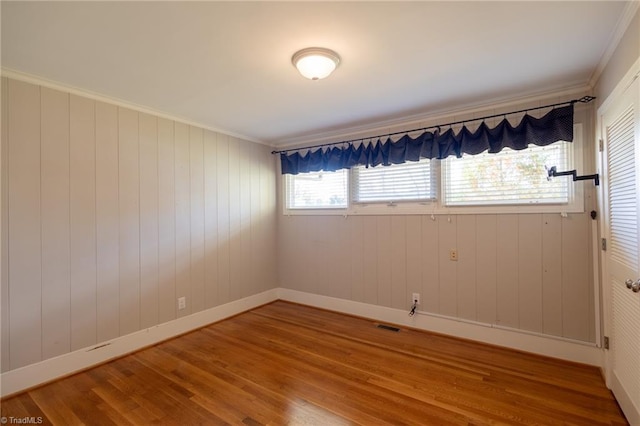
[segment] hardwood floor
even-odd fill
[[[3,401],[0,414],[5,417],[42,417],[44,424],[72,425],[145,424],[345,425],[349,424],[468,425],[503,424],[623,425],[627,424],[596,368],[556,360],[408,329],[395,332],[378,328],[370,321],[284,302],[276,302]]]

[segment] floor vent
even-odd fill
[[[395,332],[399,332],[401,330],[398,328],[393,326],[382,324],[378,324],[377,327],[383,329]]]

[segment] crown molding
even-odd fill
[[[636,79],[640,78],[640,56],[629,69],[625,75],[620,79],[614,88],[605,99],[601,100],[601,104],[598,108],[598,116],[599,118],[610,106],[614,102],[634,83]]]
[[[623,12],[618,21],[605,50],[589,81],[589,86],[594,89],[602,73],[603,72],[628,28],[640,6],[640,0],[635,0],[627,3]]]
[[[0,74],[5,77],[76,95],[94,100],[111,104],[121,107],[156,116],[162,118],[226,135],[232,137],[266,146],[272,148],[272,145],[263,141],[244,135],[223,129],[214,127],[201,123],[189,120],[183,117],[173,115],[165,112],[113,97],[57,82],[38,76],[7,68],[3,66],[0,70]]]

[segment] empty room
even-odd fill
[[[101,425],[192,424],[285,425],[640,425],[640,1],[391,1],[387,2],[239,1],[4,1],[0,2],[1,31],[0,270],[0,423],[7,424]]]

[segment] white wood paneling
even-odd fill
[[[413,293],[422,293],[422,268],[421,264],[422,240],[422,228],[421,217],[416,215],[411,215],[406,218],[406,288],[405,303],[410,304],[412,300],[411,298]],[[422,304],[417,307],[420,310],[424,309]]]
[[[307,254],[308,257],[305,262],[309,271],[314,271],[309,278],[310,288],[316,294],[329,295],[330,291],[328,282],[330,279],[330,272],[327,267],[329,239],[335,237],[322,231],[329,228],[332,223],[332,218],[325,216],[318,219],[320,226],[313,228],[308,217],[304,221],[304,226],[308,233],[307,238],[310,244]]]
[[[440,313],[440,306],[439,302],[440,298],[439,269],[440,261],[439,262],[438,223],[443,217],[429,216],[423,216],[421,222],[421,244],[422,250],[421,254],[422,276],[422,291],[421,310],[428,311],[434,313]]]
[[[41,325],[42,281],[42,266],[40,220],[41,169],[40,136],[40,88],[26,83],[10,80],[8,86],[8,215],[8,258],[9,280],[8,285],[9,307],[9,345],[10,357],[9,368],[14,369],[42,360],[42,330]]]
[[[316,281],[313,277],[316,271],[313,270],[313,260],[314,248],[312,243],[313,239],[313,229],[308,228],[308,218],[300,218],[300,220],[295,220],[292,233],[298,237],[298,243],[294,246],[296,251],[295,257],[298,261],[294,270],[294,279],[296,283],[299,283],[304,291],[315,292],[317,291],[314,286]],[[311,272],[307,279],[305,271]]]
[[[594,338],[592,323],[596,320],[593,310],[592,282],[588,274],[588,214],[584,212],[571,222],[559,215],[523,214],[373,216],[297,216],[281,217],[279,230],[280,286],[308,293],[405,310],[409,310],[411,293],[421,293],[420,311],[526,331],[591,342]],[[566,285],[572,285],[586,295],[576,298],[562,296]],[[581,334],[566,326],[568,312],[575,313],[579,319],[571,319],[573,327],[584,327]],[[585,281],[568,280],[561,275],[576,272]],[[344,281],[350,283],[351,293],[340,294]],[[450,249],[458,250],[458,261],[449,260]],[[562,243],[565,238],[579,243]],[[576,259],[566,264],[568,258]]]
[[[315,271],[313,279],[313,286],[319,294],[330,296],[334,294],[335,278],[335,269],[330,263],[333,256],[330,252],[329,246],[334,250],[339,250],[334,243],[336,239],[337,233],[335,217],[323,216],[320,227],[311,233],[311,241],[313,241],[313,246],[314,252],[310,270]],[[336,232],[328,233],[323,233],[321,229],[336,229]]]
[[[476,260],[477,234],[476,215],[462,215],[457,218],[457,250],[458,254],[456,283],[457,297],[457,315],[461,318],[472,320],[477,320],[477,274],[476,276],[477,267]]]
[[[235,237],[234,278],[240,277],[233,299],[276,288],[276,267],[275,164],[268,148],[135,111],[5,78],[2,91],[3,255],[2,282],[2,372],[125,335],[230,301],[230,239]],[[181,296],[187,297],[187,309],[177,312],[177,300]],[[230,176],[234,176],[234,192],[229,191]],[[232,210],[234,231],[231,236]]]
[[[518,328],[518,310],[519,304],[518,287],[519,277],[518,272],[519,268],[518,237],[518,215],[512,214],[497,216],[497,271],[496,294],[496,323],[502,326]]]
[[[391,216],[391,280],[392,284],[391,303],[391,307],[399,309],[406,309],[409,304],[407,294],[407,263],[406,220],[406,216]]]
[[[377,258],[376,262],[377,274],[377,278],[378,304],[383,306],[392,307],[392,300],[393,290],[391,261],[392,243],[391,216],[376,216],[378,244],[377,245]],[[317,232],[324,232],[318,229]]]
[[[204,189],[204,137],[203,130],[192,126],[189,129],[190,153],[190,217],[191,269],[190,273],[191,295],[191,312],[197,312],[203,310],[205,306],[205,248]]]
[[[159,215],[158,220],[159,238],[158,242],[159,280],[158,302],[159,322],[163,323],[177,318],[176,291],[176,228],[175,185],[175,158],[174,135],[174,122],[164,119],[158,119],[158,201]]]
[[[188,315],[191,311],[192,302],[191,291],[191,236],[190,221],[191,217],[190,206],[191,199],[190,192],[190,151],[189,128],[186,124],[176,123],[174,147],[175,153],[175,256],[176,278],[176,298],[185,297],[185,309],[177,310],[177,317]],[[178,300],[173,300],[176,305]]]
[[[317,239],[314,232],[319,228],[314,228],[310,226],[310,218],[304,217],[295,221],[295,225],[294,232],[296,236],[300,236],[299,242],[296,248],[296,256],[299,262],[295,272],[296,276],[296,282],[300,282],[304,290],[315,294],[318,293],[317,285],[318,279],[318,272],[314,269],[318,262],[316,254]],[[310,272],[308,278],[305,271]]]
[[[210,131],[204,131],[203,151],[204,159],[204,224],[205,228],[204,233],[205,264],[204,279],[204,299],[205,307],[208,308],[215,306],[218,302],[218,253],[217,249],[218,243],[218,205],[217,160],[217,135]]]
[[[239,180],[239,188],[244,188],[239,193],[239,263],[246,265],[251,263],[251,199],[252,195],[251,174],[251,164],[250,160],[251,155],[251,151],[248,143],[238,142],[239,154],[239,162],[238,166]],[[238,279],[239,283],[239,297],[245,297],[251,293],[251,270],[245,266],[239,269]]]
[[[457,249],[457,216],[442,216],[438,218],[438,239],[439,243],[438,248],[439,272],[439,287],[438,292],[439,296],[438,303],[438,313],[449,316],[457,317],[457,293],[457,262],[450,260],[450,249]]]
[[[260,160],[259,164],[260,172],[260,198],[261,212],[257,222],[251,225],[257,227],[261,236],[255,244],[259,247],[260,257],[260,265],[259,269],[263,274],[260,281],[262,291],[277,287],[278,267],[279,256],[276,244],[278,232],[277,222],[276,157],[272,154],[270,150],[260,147]]]
[[[518,216],[518,255],[518,304],[519,322],[518,327],[522,329],[537,332],[543,332],[542,303],[543,290],[542,283],[542,215],[538,214],[526,214]]]
[[[119,108],[119,253],[120,287],[120,335],[128,334],[139,329],[140,325],[140,193],[139,158],[139,113],[128,109]]]
[[[592,279],[590,275],[592,258],[590,252],[590,219],[587,214],[579,215],[572,214],[563,220],[562,227],[562,257],[563,269],[562,274],[563,336],[578,340],[589,340],[589,324],[593,308],[590,304],[589,292],[585,290],[585,284],[592,289]]]
[[[10,359],[9,340],[10,332],[9,321],[10,317],[9,300],[9,279],[8,268],[9,264],[8,255],[8,232],[9,228],[8,223],[8,79],[5,77],[1,77],[1,118],[2,120],[0,124],[1,132],[1,150],[0,154],[1,164],[1,188],[0,192],[1,198],[0,208],[1,230],[1,262],[0,289],[1,289],[0,300],[0,372],[4,372],[10,369]]]
[[[349,250],[351,262],[351,272],[350,276],[351,290],[351,297],[353,301],[365,302],[364,259],[364,221],[363,216],[349,216],[350,244]]]
[[[476,283],[477,321],[489,324],[496,324],[496,306],[497,266],[497,215],[478,215],[476,219]]]
[[[542,262],[543,266],[542,285],[542,307],[543,333],[558,336],[563,336],[562,317],[562,222],[562,217],[558,214],[543,214],[542,239]]]
[[[377,216],[365,216],[363,219],[364,224],[363,228],[364,240],[364,281],[365,285],[364,298],[364,302],[371,304],[378,305],[378,288],[377,249],[378,243],[377,220]]]
[[[230,230],[229,187],[229,137],[225,135],[218,135],[217,142],[217,185],[218,201],[217,205],[218,211],[218,223],[217,227],[218,233],[218,297],[220,303],[225,303],[231,301],[230,292]]]
[[[263,237],[260,227],[256,225],[259,221],[261,210],[260,164],[261,160],[260,151],[258,146],[254,144],[247,144],[249,149],[247,157],[247,161],[250,177],[250,186],[251,190],[248,229],[250,234],[249,249],[249,263],[256,267],[247,268],[249,289],[247,294],[261,291],[263,287],[260,283],[261,278],[257,273],[264,269],[264,265],[260,265],[260,256],[259,251],[261,250],[259,242]]]
[[[118,137],[118,107],[101,102],[96,102],[96,173],[96,215],[97,279],[97,341],[104,341],[120,336],[120,320],[119,316],[120,296],[119,233],[119,181],[118,164],[119,160]]]
[[[229,296],[232,301],[239,298],[241,294],[241,287],[242,271],[243,266],[240,237],[241,230],[240,205],[241,196],[240,191],[240,158],[239,146],[235,138],[230,138],[228,148],[228,162],[229,190],[228,194],[229,218]]]
[[[583,214],[580,220],[584,229],[579,228],[557,215],[492,215],[440,216],[407,216],[394,222],[393,217],[371,216],[349,217],[345,227],[338,227],[337,217],[331,219],[309,216],[294,216],[286,219],[290,226],[281,231],[281,265],[299,265],[281,274],[288,277],[281,282],[283,286],[309,292],[385,306],[379,299],[398,299],[396,309],[407,309],[410,294],[415,291],[411,283],[417,275],[414,265],[419,264],[421,285],[417,290],[422,296],[421,310],[438,314],[589,342],[593,341],[593,297],[588,297],[593,285],[585,268],[588,249],[586,243],[577,251],[575,246],[561,243],[561,233],[585,233],[581,238],[587,241],[588,214]],[[332,264],[346,255],[352,264],[343,274],[351,279],[352,295],[335,296],[334,284],[345,278],[335,271],[317,273],[315,278],[305,275],[306,271],[319,269],[322,264]],[[584,275],[579,290],[586,295],[581,298],[559,297],[564,286],[572,282],[557,275],[563,268],[562,259],[577,255],[583,258],[564,267]],[[577,334],[565,326],[567,312],[574,312],[580,317],[573,322],[577,328],[582,323],[583,334]],[[457,248],[460,260],[456,262],[448,260],[450,248]],[[354,285],[361,285],[362,300],[358,299]],[[420,236],[420,243],[413,241],[416,231]],[[338,248],[349,246],[349,251]],[[286,258],[296,259],[287,263]]]
[[[337,216],[335,226],[336,231],[335,238],[329,247],[329,252],[332,256],[329,258],[328,269],[333,272],[333,284],[332,294],[336,297],[344,299],[351,299],[351,284],[350,280],[351,270],[350,254],[349,253],[350,243],[349,239],[350,233],[349,228],[350,226],[348,217]]]
[[[97,336],[96,299],[97,292],[96,283],[97,259],[96,244],[95,153],[95,102],[75,95],[70,95],[70,221],[71,279],[70,284],[72,297],[71,302],[71,349],[75,350],[96,343]]]
[[[287,216],[281,219],[278,224],[278,233],[280,237],[278,240],[278,253],[280,254],[278,260],[278,280],[281,286],[285,288],[301,288],[295,282],[295,265],[296,258],[294,249],[297,238],[293,233],[295,217]],[[286,263],[283,262],[286,258]]]
[[[41,92],[41,159],[42,254],[42,354],[44,359],[68,352],[71,346],[70,331],[70,190],[69,107],[69,94],[42,87]]]
[[[295,282],[299,284],[304,291],[315,292],[316,290],[314,286],[315,281],[312,276],[316,273],[313,269],[313,260],[314,248],[312,244],[313,229],[308,228],[308,218],[304,217],[294,221],[292,231],[298,240],[294,246],[295,252],[296,266],[293,273]],[[305,271],[313,271],[307,279]]]
[[[140,215],[140,327],[145,328],[158,324],[159,320],[159,280],[158,276],[159,268],[159,208],[158,199],[159,195],[158,146],[158,131],[157,118],[146,114],[139,114],[139,133]]]

